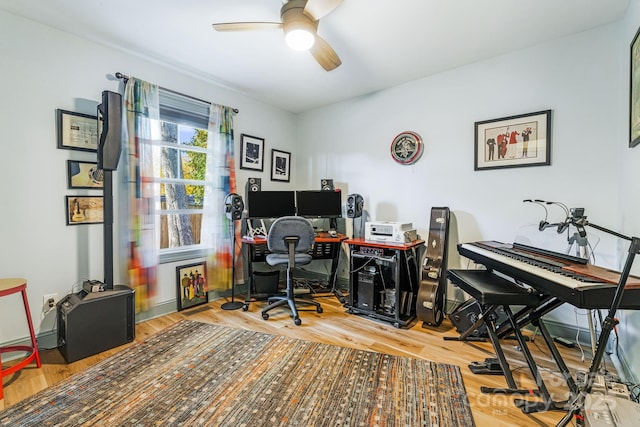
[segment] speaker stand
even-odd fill
[[[233,242],[232,249],[232,267],[231,290],[231,301],[223,303],[220,307],[224,310],[236,310],[241,308],[244,304],[239,301],[234,301],[235,297],[235,283],[236,253],[236,234],[235,229],[236,221],[232,219],[231,224],[231,231],[233,236],[232,241]]]

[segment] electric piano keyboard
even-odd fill
[[[510,244],[493,241],[458,244],[458,251],[461,255],[487,267],[511,277],[518,282],[530,286],[543,294],[558,298],[579,308],[590,309],[609,309],[612,302],[619,276],[618,272],[587,264],[584,259],[515,243]],[[619,309],[640,309],[640,278],[633,276],[629,276]]]

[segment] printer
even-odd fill
[[[387,221],[380,222],[365,222],[365,240],[369,241],[402,244],[411,242],[417,239],[417,232],[413,227],[412,223],[393,222]]]

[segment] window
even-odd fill
[[[159,214],[159,250],[161,263],[201,256],[205,248],[201,244],[201,229],[203,214],[205,188],[214,184],[205,180],[207,157],[214,154],[207,145],[208,131],[209,104],[186,97],[161,88],[160,95],[161,145],[154,151],[154,160],[160,201]]]

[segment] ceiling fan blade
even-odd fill
[[[261,30],[282,29],[282,23],[270,22],[233,22],[231,23],[220,23],[212,24],[214,30],[219,31],[246,31]]]
[[[315,42],[310,51],[313,56],[316,60],[326,71],[330,71],[340,66],[342,62],[336,53],[325,40],[317,35],[315,37]]]
[[[342,0],[308,0],[303,12],[311,16],[314,20],[318,20],[332,11],[339,6],[342,2]]]

